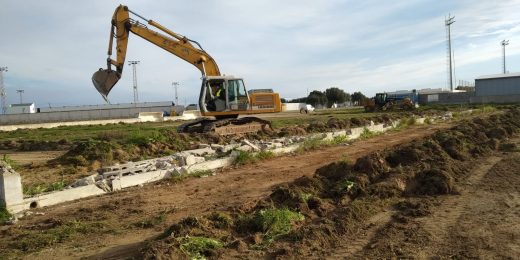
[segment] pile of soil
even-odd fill
[[[223,247],[202,252],[205,257],[236,257],[240,256],[273,258],[281,255],[285,257],[316,256],[316,252],[334,247],[337,237],[345,235],[356,236],[360,234],[362,224],[373,215],[389,205],[394,205],[411,215],[429,215],[429,205],[402,203],[402,198],[410,198],[457,193],[457,182],[465,178],[474,163],[482,156],[498,149],[500,143],[518,132],[520,125],[520,110],[514,109],[503,114],[463,121],[455,127],[445,131],[434,133],[431,137],[398,147],[368,155],[359,159],[353,164],[345,161],[337,162],[318,169],[314,177],[302,177],[291,183],[277,187],[272,194],[260,201],[253,207],[240,208],[198,217],[188,217],[166,230],[163,236],[150,243],[143,251],[146,257],[167,257],[179,258],[186,257],[179,243],[184,237],[201,237],[215,239],[222,243]],[[268,209],[287,209],[304,215],[304,221],[293,223],[287,232],[266,243],[266,233],[261,230],[245,225],[243,219],[250,219]],[[217,213],[222,217],[214,217]]]

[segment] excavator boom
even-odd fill
[[[120,5],[116,9],[112,18],[112,23],[110,33],[110,39],[108,48],[107,69],[101,69],[94,73],[92,80],[95,87],[105,100],[107,100],[107,96],[111,90],[120,78],[123,70],[127,49],[129,33],[131,32],[173,54],[197,67],[201,72],[203,76],[220,76],[220,72],[218,66],[212,57],[203,50],[199,43],[179,34],[175,33],[156,22],[145,18],[129,10],[126,6]],[[166,34],[149,29],[146,25],[130,18],[128,13],[132,13],[146,21],[148,25],[153,26]],[[116,44],[116,60],[111,59],[114,37],[117,41]],[[115,66],[115,70],[112,70],[112,66]]]
[[[199,98],[199,108],[202,116],[214,116],[217,120],[212,121],[207,119],[189,123],[180,127],[181,131],[190,132],[194,131],[211,132],[222,134],[230,134],[259,131],[269,128],[269,123],[264,120],[252,117],[236,119],[240,115],[281,112],[281,103],[278,93],[254,92],[249,94],[242,79],[231,76],[221,75],[216,62],[202,47],[199,43],[168,29],[156,22],[148,19],[130,10],[125,6],[119,5],[113,13],[108,50],[107,68],[99,70],[93,74],[92,79],[94,86],[106,101],[109,93],[121,77],[123,71],[127,50],[128,41],[130,33],[135,34],[161,48],[195,66],[202,73],[202,81]],[[131,18],[130,13],[147,22],[145,24]],[[116,60],[111,58],[113,48],[115,38]],[[157,30],[152,30],[151,26]]]

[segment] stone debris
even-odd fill
[[[260,151],[260,148],[259,147],[248,140],[247,139],[243,139],[245,140],[242,140],[242,144],[245,145],[247,145],[251,147],[253,151]]]

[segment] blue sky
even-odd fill
[[[308,90],[322,90],[334,86],[349,92],[360,91],[369,96],[377,92],[407,89],[442,88],[447,87],[446,52],[444,18],[450,13],[455,16],[452,32],[457,80],[473,81],[477,76],[500,73],[502,69],[502,50],[500,44],[501,39],[510,39],[510,44],[506,50],[508,71],[520,72],[520,0],[486,1],[440,1],[426,0],[404,1],[343,1],[339,0],[317,1],[307,0],[274,1],[205,0],[197,1],[158,0],[121,2],[134,11],[200,43],[217,62],[222,73],[243,77],[248,88],[273,88],[286,98],[304,97]],[[0,0],[0,20],[2,35],[0,39],[0,66],[9,66],[9,71],[3,75],[9,103],[18,102],[17,89],[25,89],[24,101],[34,101],[38,107],[105,103],[90,82],[92,73],[105,65],[110,20],[115,8],[120,2],[113,1],[29,0],[22,1]],[[200,84],[200,72],[193,66],[132,34],[129,43],[127,60],[140,60],[137,71],[140,101],[157,101],[174,100],[173,81],[178,81],[180,104],[196,102]],[[131,67],[126,66],[122,78],[109,95],[111,103],[125,103],[133,100]]]

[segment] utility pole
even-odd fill
[[[18,93],[19,93],[20,100],[20,104],[24,103],[23,102],[22,95],[24,92],[24,90],[20,89],[15,91]]]
[[[503,51],[503,74],[506,74],[506,60],[505,49],[506,45],[509,45],[509,40],[503,40],[501,43]]]
[[[179,105],[178,102],[178,88],[179,82],[173,82],[172,85],[174,86],[175,96],[175,105]]]
[[[451,14],[449,14],[448,18],[445,18],[446,34],[447,39],[447,43],[448,69],[448,78],[450,90],[451,91],[453,92],[453,88],[452,61],[451,40],[451,25],[455,22],[454,18],[456,17],[451,17]]]
[[[2,110],[2,114],[6,114],[7,110],[7,97],[5,89],[3,82],[3,74],[4,70],[6,73],[8,70],[8,68],[6,67],[0,67],[0,93]]]
[[[131,65],[133,69],[133,90],[134,100],[134,104],[137,104],[138,102],[138,95],[137,82],[136,65],[140,63],[140,61],[128,61],[128,65]]]

